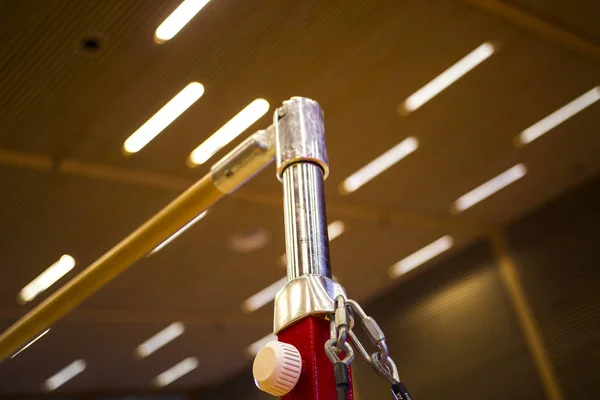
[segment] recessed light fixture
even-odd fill
[[[388,272],[390,277],[394,278],[398,277],[423,264],[451,248],[453,244],[453,239],[450,235],[446,235],[408,256],[392,266]]]
[[[270,106],[267,100],[261,99],[256,99],[247,106],[195,149],[190,155],[188,159],[188,163],[191,168],[204,163],[209,160],[212,156],[242,133],[264,115],[268,111]]]
[[[469,208],[521,178],[526,174],[527,170],[526,166],[524,164],[520,163],[491,179],[457,199],[453,204],[453,211],[457,212],[461,212]]]
[[[169,384],[183,376],[198,367],[199,363],[198,359],[194,357],[190,357],[183,360],[167,370],[162,373],[156,377],[154,381],[157,386],[163,387]]]
[[[88,36],[81,40],[81,50],[84,52],[89,54],[97,52],[101,47],[101,40],[99,37],[95,36]]]
[[[141,344],[136,349],[136,355],[140,358],[145,358],[157,350],[173,340],[183,334],[185,328],[183,322],[176,322],[171,324]]]
[[[524,145],[529,143],[546,133],[586,108],[590,106],[600,99],[600,86],[596,86],[590,90],[573,100],[569,103],[542,119],[519,134],[517,138],[517,145]]]
[[[86,369],[86,365],[85,360],[79,359],[74,361],[51,377],[44,383],[44,388],[48,391],[53,391],[67,382]]]
[[[166,246],[184,232],[197,222],[206,216],[208,209],[200,214],[191,221],[185,225],[179,230],[151,251],[148,256],[156,253]]]
[[[408,137],[366,165],[344,180],[340,186],[341,193],[346,194],[353,192],[413,152],[418,148],[418,140],[413,137]]]
[[[192,82],[183,89],[126,140],[123,145],[123,150],[125,154],[129,154],[138,152],[150,142],[204,94],[204,86],[197,82]]]
[[[75,261],[73,257],[67,254],[65,254],[57,261],[31,282],[20,291],[17,300],[22,304],[26,303],[32,300],[45,290],[55,283],[72,269],[75,267]]]
[[[338,220],[333,222],[328,225],[328,234],[329,242],[333,241],[333,240],[341,235],[345,230],[345,224],[341,221]],[[279,264],[283,267],[287,265],[286,254],[282,254],[279,259]]]
[[[203,8],[210,0],[184,0],[158,27],[155,32],[155,41],[158,43],[162,43],[171,39]]]
[[[273,334],[269,334],[255,342],[246,348],[246,355],[250,358],[254,357],[265,345],[272,341],[276,341],[277,340],[277,336]]]
[[[460,60],[410,96],[400,105],[400,113],[406,113],[413,112],[459,79],[478,65],[488,58],[495,52],[495,48],[493,44],[489,42],[485,42],[472,51]]]
[[[47,329],[39,335],[24,346],[10,357],[11,359],[15,357],[41,338],[48,333],[50,329]]]

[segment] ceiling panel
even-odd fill
[[[297,95],[315,98],[325,111],[331,174],[326,184],[329,221],[343,220],[347,231],[331,243],[332,270],[353,298],[363,301],[404,285],[423,271],[436,271],[434,261],[394,281],[386,273],[394,263],[444,235],[452,234],[456,245],[441,260],[476,240],[481,226],[506,223],[600,172],[598,129],[600,118],[598,103],[526,147],[516,149],[512,140],[520,131],[600,82],[597,62],[457,1],[391,1],[369,2],[236,0],[211,2],[173,40],[159,46],[152,40],[155,27],[180,3],[174,0],[160,2],[108,0],[73,4],[65,0],[26,2],[14,0],[0,2],[0,31],[6,39],[0,49],[0,159],[0,247],[3,262],[0,271],[0,327],[6,327],[58,288],[58,284],[24,307],[16,304],[16,293],[62,254],[73,254],[78,264],[59,284],[79,272],[179,194],[185,185],[207,173],[210,163],[189,170],[185,162],[188,153],[254,98],[267,98],[273,110],[285,99]],[[77,357],[85,358],[89,369],[63,388],[65,392],[131,388],[152,389],[151,381],[158,373],[187,356],[198,356],[201,367],[176,383],[174,387],[202,386],[222,381],[249,366],[243,348],[271,331],[272,303],[249,316],[241,312],[241,301],[285,275],[277,260],[284,250],[281,186],[271,165],[238,193],[211,208],[207,216],[158,253],[139,262],[81,305],[24,354],[0,365],[0,393],[38,392],[44,379]],[[187,83],[196,80],[206,87],[205,95],[143,150],[126,158],[121,151],[123,141]],[[498,45],[498,53],[408,117],[398,114],[397,107],[406,97],[486,40]],[[417,151],[351,195],[340,195],[338,185],[350,174],[409,135],[417,137],[421,145]],[[518,162],[524,162],[530,170],[524,179],[460,215],[449,213],[452,200]],[[176,320],[186,323],[185,335],[146,360],[135,360],[131,352],[141,341]],[[229,244],[232,235],[246,233],[263,228],[270,237],[265,246],[247,254],[233,251]],[[47,166],[25,170],[5,156],[12,151],[46,155]],[[65,157],[115,174],[62,174],[58,167]],[[559,6],[577,16],[592,15],[590,2]],[[81,40],[96,37],[101,47],[92,53],[81,50]],[[144,181],[118,178],[142,173],[158,179]],[[590,28],[584,21],[562,13],[582,31]],[[252,130],[270,125],[270,113],[253,125]],[[247,136],[246,132],[219,153],[218,158]]]
[[[529,12],[532,12],[553,23],[559,24],[571,30],[576,32],[581,36],[587,37],[596,42],[600,37],[600,24],[597,23],[600,19],[600,7],[597,1],[593,0],[572,0],[568,2],[557,0],[510,0],[505,2],[515,5]]]

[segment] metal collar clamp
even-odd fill
[[[333,280],[324,276],[309,274],[311,275],[303,275],[288,282],[277,294],[275,298],[274,317],[274,333],[276,334],[288,326],[301,319],[308,316],[325,316],[335,311],[335,299],[339,296],[346,298],[346,292],[340,284]]]
[[[274,125],[276,130],[277,166],[277,177],[282,182],[283,172],[289,165],[300,162],[309,162],[320,166],[323,171],[323,180],[329,176],[329,166],[325,140],[323,111],[316,101],[301,97],[293,97],[285,102],[274,114]]]

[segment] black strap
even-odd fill
[[[396,400],[412,400],[412,398],[408,392],[408,391],[402,382],[398,382],[398,383],[393,384],[391,390]]]
[[[346,400],[347,396],[347,392],[350,386],[347,366],[342,362],[338,362],[334,364],[334,374],[337,392],[337,400]]]

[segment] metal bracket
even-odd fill
[[[274,317],[274,332],[275,334],[297,321],[308,316],[320,316],[322,317],[335,311],[335,299],[339,296],[347,297],[344,288],[337,282],[330,278],[323,276],[310,274],[298,277],[288,282],[277,294],[275,298]]]
[[[275,158],[276,143],[275,136],[275,129],[272,124],[267,129],[258,131],[249,137],[219,161],[212,166],[211,173],[212,181],[219,191],[225,194],[230,194],[236,190],[271,163]]]

